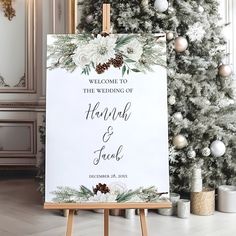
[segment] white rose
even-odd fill
[[[108,187],[109,187],[111,195],[112,194],[119,194],[123,193],[127,191],[127,187],[124,183],[120,182],[112,182],[114,183],[110,183]]]
[[[85,66],[89,64],[90,64],[89,48],[86,45],[86,49],[85,47],[78,47],[76,50],[74,55],[73,56],[73,60],[76,65],[83,68]]]

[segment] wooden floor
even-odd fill
[[[42,209],[42,204],[40,195],[36,190],[38,185],[31,179],[22,179],[20,180],[0,180],[0,236],[64,236],[66,219],[56,212],[46,211]],[[148,214],[149,236],[232,236],[236,235],[236,214],[227,214],[216,212],[214,216],[204,217],[191,215],[190,219],[180,219],[176,217],[161,216],[153,212]],[[103,236],[103,215],[87,211],[82,211],[79,215],[75,217],[75,221],[74,236]],[[137,215],[136,218],[132,220],[125,219],[121,217],[110,217],[110,236],[137,236],[141,235],[140,230],[139,219]]]

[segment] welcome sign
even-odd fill
[[[60,35],[48,36],[47,106],[46,161],[46,202],[131,202],[156,201],[158,196],[157,192],[169,192],[168,143],[167,90],[165,35],[96,35],[78,35]]]

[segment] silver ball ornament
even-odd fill
[[[93,20],[94,19],[93,15],[90,15],[86,16],[86,17],[85,21],[86,19],[86,23],[90,24]]]
[[[190,159],[194,159],[196,156],[196,152],[193,150],[189,150],[187,153],[187,157]]]
[[[172,32],[168,32],[166,35],[167,40],[169,40],[169,41],[173,39],[174,38],[174,34]]]
[[[181,112],[177,112],[173,114],[173,116],[176,120],[181,121],[183,118],[183,116]]]
[[[219,75],[223,77],[227,77],[231,75],[232,74],[232,70],[230,66],[225,64],[224,64],[220,66],[219,65],[218,71]]]
[[[169,5],[167,0],[155,0],[154,4],[154,8],[159,12],[164,12],[168,9],[168,5]]]
[[[180,134],[178,135],[173,138],[173,145],[176,147],[174,148],[181,149],[187,146],[188,144],[186,138],[182,135]]]
[[[168,101],[170,105],[174,105],[176,102],[175,96],[170,96],[168,99]]]
[[[216,140],[212,142],[210,146],[211,151],[212,155],[216,157],[220,157],[224,155],[226,150],[225,144],[221,141],[220,140]]]
[[[149,3],[149,0],[142,0],[142,2],[141,3],[143,7],[147,7]]]
[[[188,47],[188,43],[187,39],[181,36],[180,36],[176,38],[175,41],[175,48],[176,52],[184,52]]]
[[[206,147],[202,149],[202,154],[204,157],[208,157],[211,153],[211,152],[210,148]]]
[[[204,11],[204,8],[201,6],[198,7],[198,12],[201,13],[205,12]]]

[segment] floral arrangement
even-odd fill
[[[86,202],[119,202],[117,203],[126,202],[155,202],[159,200],[160,196],[168,193],[158,193],[155,187],[144,188],[140,188],[135,190],[128,190],[126,186],[122,183],[118,182],[119,183],[113,183],[108,186],[104,184],[99,183],[91,190],[84,186],[80,186],[80,189],[78,190],[68,187],[58,187],[56,191],[51,193],[55,195],[53,202],[67,203]]]
[[[48,69],[61,68],[65,69],[68,71],[73,72],[75,69],[80,68],[82,74],[88,75],[94,69],[98,74],[102,74],[111,67],[122,69],[122,75],[128,74],[131,72],[140,72],[153,71],[153,66],[157,65],[166,66],[166,52],[165,39],[164,35],[140,35],[134,34],[128,35],[120,34],[114,35],[116,34],[107,35],[109,34],[97,35],[80,34],[76,35],[62,35],[50,36],[54,39],[53,44],[49,45],[48,50]]]

